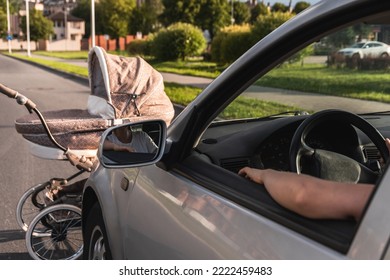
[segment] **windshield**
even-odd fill
[[[356,43],[358,44],[354,44],[349,48],[364,48],[362,47],[366,44],[364,43]]]
[[[337,52],[346,46],[360,46],[369,41],[378,41],[390,44],[390,25],[369,25],[361,23],[351,26],[325,37],[293,55],[258,80],[248,88],[220,114],[218,118],[227,119],[258,118],[290,112],[294,114],[311,113],[326,109],[340,109],[359,114],[384,111],[390,111],[390,80],[389,69],[390,63],[388,49],[380,48],[373,48],[365,49],[362,53],[358,51],[346,54]]]

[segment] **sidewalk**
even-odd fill
[[[316,111],[333,108],[334,109],[340,109],[352,111],[356,113],[383,111],[390,111],[390,104],[381,103],[381,102],[361,100],[313,93],[308,93],[290,90],[279,89],[256,86],[251,86],[245,91],[244,96],[280,103],[285,105],[298,107],[310,111]],[[165,82],[171,82],[183,85],[205,88],[213,80],[207,78],[188,76],[170,73],[161,73]],[[75,65],[87,67],[87,60],[69,60],[37,55],[33,54],[33,57],[38,57],[44,59],[58,61]]]

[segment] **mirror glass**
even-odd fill
[[[159,153],[159,147],[162,140],[162,126],[160,122],[156,121],[157,122],[149,122],[133,124],[127,124],[118,126],[110,130],[103,139],[102,150],[102,158],[104,165],[130,165],[150,162],[156,159]]]

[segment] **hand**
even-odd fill
[[[385,138],[385,140],[386,146],[390,154],[390,139],[389,138]]]
[[[390,154],[390,140],[389,138],[385,138],[385,143],[387,148]],[[386,165],[385,164],[385,163],[381,155],[379,155],[380,157],[379,161],[382,166]]]
[[[259,184],[264,184],[263,177],[265,171],[260,169],[256,169],[248,167],[245,167],[238,171],[238,173],[239,175],[249,179]]]
[[[131,153],[136,152],[134,148],[129,146],[124,146],[116,144],[115,145],[114,150],[117,151],[122,151]]]

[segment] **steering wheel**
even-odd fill
[[[302,172],[301,159],[305,157],[310,160],[311,171],[312,175],[317,177],[341,182],[368,183],[375,183],[380,173],[380,165],[378,173],[374,171],[357,161],[341,154],[329,151],[319,149],[315,149],[309,146],[306,142],[306,138],[312,129],[321,123],[328,121],[342,121],[354,126],[362,131],[374,144],[378,149],[384,161],[388,161],[389,152],[386,146],[384,138],[379,131],[364,119],[357,115],[346,111],[338,110],[325,110],[316,113],[304,120],[298,128],[293,136],[290,148],[290,165],[291,171],[299,174]]]

